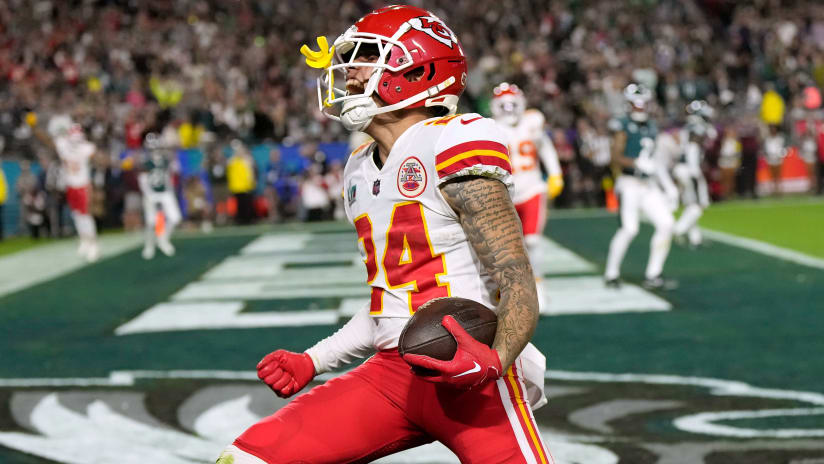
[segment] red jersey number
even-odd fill
[[[412,286],[407,292],[410,315],[422,305],[431,299],[450,296],[449,283],[442,283],[437,279],[446,273],[445,257],[441,254],[436,254],[433,250],[424,218],[423,207],[419,202],[406,202],[394,205],[386,238],[386,244],[381,262],[387,286],[392,289]],[[366,254],[367,275],[368,283],[372,283],[378,270],[371,264],[376,262],[375,248],[372,239],[372,225],[366,216],[360,216],[355,222],[359,238],[363,241]],[[372,297],[371,314],[380,314],[382,310],[383,288],[372,286]],[[366,244],[372,242],[371,247]]]

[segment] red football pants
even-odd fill
[[[552,464],[552,458],[545,448],[526,399],[519,367],[509,368],[505,376],[476,390],[460,391],[446,385],[430,383],[417,378],[395,350],[381,351],[355,369],[299,396],[280,410],[249,428],[234,442],[235,446],[271,464],[290,463],[367,463],[386,455],[436,440],[441,442],[456,454],[462,463],[507,464],[525,463]]]
[[[81,187],[68,187],[66,190],[66,200],[71,211],[81,214],[88,214],[89,210],[89,193],[90,187],[88,185]]]
[[[546,198],[544,194],[538,194],[521,203],[515,204],[516,211],[521,221],[524,236],[529,235],[542,234],[546,219]]]

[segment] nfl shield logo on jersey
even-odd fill
[[[355,202],[356,198],[356,185],[351,185],[349,189],[347,194],[347,198],[349,206],[350,206]]]
[[[427,177],[426,172],[420,160],[415,157],[410,157],[402,162],[398,174],[397,184],[400,193],[407,198],[413,198],[418,196],[425,190],[427,182]]]
[[[372,193],[375,197],[376,196],[379,194],[380,190],[380,179],[378,179],[374,181],[372,189]]]

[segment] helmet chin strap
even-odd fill
[[[393,111],[404,108],[427,98],[435,96],[448,87],[455,83],[456,80],[454,76],[450,76],[449,78],[437,85],[431,87],[413,96],[392,105],[378,107],[371,95],[363,95],[347,100],[343,105],[341,111],[340,120],[346,129],[352,131],[361,131],[367,128],[375,115]]]
[[[367,128],[371,122],[375,114],[373,111],[378,108],[376,102],[369,96],[364,95],[344,102],[341,112],[340,119],[345,128],[350,131],[361,131]]]

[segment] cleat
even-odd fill
[[[642,282],[642,287],[648,290],[672,290],[678,288],[678,284],[675,280],[663,278],[662,276],[656,276],[658,277],[644,279]]]
[[[146,260],[150,260],[154,257],[155,253],[155,247],[145,246],[141,254],[143,259]]]
[[[158,246],[163,254],[170,257],[175,255],[175,249],[173,245],[167,240],[161,240],[158,242]]]
[[[95,243],[91,243],[86,251],[85,258],[87,262],[91,263],[95,262],[99,259],[100,255],[100,251],[99,246]]]
[[[612,289],[620,289],[622,284],[620,280],[621,279],[615,278],[613,279],[605,279],[605,287]]]

